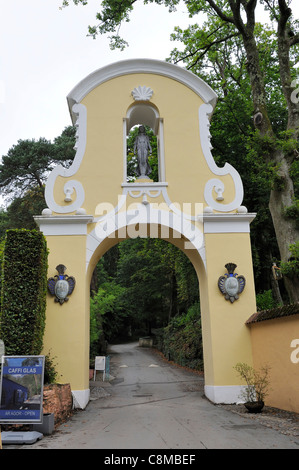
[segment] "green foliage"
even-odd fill
[[[15,197],[11,203],[10,203],[5,212],[5,219],[3,219],[2,234],[5,230],[12,229],[20,229],[24,228],[29,230],[36,229],[36,224],[34,220],[34,215],[39,215],[46,206],[44,195],[44,189],[37,186],[31,189],[30,189],[21,197]]]
[[[153,332],[156,334],[157,330],[167,325],[169,320],[175,316],[173,322],[190,324],[195,320],[197,330],[201,326],[196,322],[200,317],[198,299],[198,282],[196,274],[192,265],[186,256],[177,248],[163,240],[150,238],[127,239],[107,252],[103,257],[97,267],[98,281],[98,287],[91,300],[91,358],[101,349],[105,338],[110,342],[121,339],[134,338]],[[192,350],[192,331],[186,327],[184,333],[186,337],[186,347]],[[196,350],[201,348],[196,338]],[[190,367],[194,359],[189,359]],[[186,315],[180,313],[187,311]]]
[[[29,191],[36,187],[43,188],[45,182],[49,173],[58,162],[66,166],[73,160],[75,153],[74,147],[75,141],[75,127],[67,127],[59,137],[55,138],[53,143],[45,138],[41,138],[37,141],[33,139],[19,140],[18,143],[8,150],[7,155],[3,156],[0,166],[0,188],[3,195],[17,197],[21,197]]]
[[[168,314],[167,306],[165,300],[169,292],[169,272],[165,264],[162,260],[161,244],[159,240],[148,238],[138,238],[134,239],[129,239],[121,243],[119,247],[119,258],[117,272],[117,281],[122,287],[126,289],[126,297],[129,307],[134,328],[147,328],[149,334],[152,326],[157,323],[162,324]]]
[[[264,402],[269,390],[270,381],[269,378],[270,366],[264,366],[258,371],[252,367],[245,363],[237,363],[234,368],[240,377],[246,382],[246,386],[245,390],[241,393],[241,397],[246,402],[252,403],[256,401],[262,401]]]
[[[105,339],[110,342],[117,338],[121,333],[125,334],[126,326],[126,321],[128,314],[126,299],[125,295],[125,289],[115,282],[113,281],[102,283],[95,295],[90,299],[91,321],[91,342],[92,348],[100,350],[103,339],[103,333],[105,333]]]
[[[4,253],[5,245],[5,239],[2,239],[2,241],[0,241],[0,286],[2,286],[3,268],[2,270],[3,262]],[[1,308],[0,306],[0,310],[1,312]]]
[[[56,369],[57,365],[54,361],[57,358],[52,358],[50,351],[45,357],[44,379],[44,384],[50,384],[57,383],[58,375],[58,373]]]
[[[59,164],[68,167],[72,161],[75,155],[74,144],[75,146],[75,127],[69,126],[64,129],[60,136],[56,137],[52,143],[41,137],[38,141],[32,140],[21,140],[9,150],[7,155],[3,157],[0,166],[0,189],[2,195],[9,204],[6,209],[2,209],[0,213],[0,238],[4,237],[6,230],[12,229],[25,228],[31,230],[37,228],[33,216],[41,214],[42,210],[46,207],[44,196],[44,185],[48,176],[49,172],[55,165]]]
[[[166,357],[171,360],[180,365],[189,367],[196,370],[203,370],[203,355],[202,338],[200,314],[200,307],[198,302],[188,309],[187,313],[179,315],[171,319],[167,327],[165,327],[160,335],[158,346]]]
[[[76,128],[73,126],[68,126],[62,131],[61,135],[55,138],[52,145],[53,147],[53,162],[56,166],[56,164],[60,164],[68,168],[73,161],[75,156],[75,144]]]
[[[290,278],[294,278],[295,277],[299,278],[299,240],[295,243],[290,245],[289,248],[291,255],[290,259],[286,262],[282,262],[280,266],[281,268],[281,273],[286,276]]]
[[[116,32],[116,34],[112,34],[112,36],[108,36],[110,40],[110,47],[112,50],[116,48],[123,50],[128,44],[124,39],[120,37],[119,32],[120,25],[124,22],[130,22],[129,15],[133,9],[133,5],[136,0],[103,0],[101,3],[102,10],[96,14],[97,24],[88,26],[88,35],[95,39],[98,34],[103,34]],[[175,6],[179,4],[179,0],[144,0],[144,5],[151,3],[163,4],[168,7],[170,12],[175,10]],[[88,5],[88,0],[72,0],[74,5]],[[69,0],[62,0],[62,8],[69,6],[70,2]]]
[[[271,309],[272,309],[278,306],[277,305],[273,297],[272,290],[270,289],[268,290],[263,292],[256,295],[256,299],[257,309],[259,311]]]
[[[13,193],[19,197],[29,188],[36,186],[42,187],[45,173],[50,171],[51,168],[53,149],[51,142],[41,137],[38,141],[32,140],[19,140],[18,144],[9,149],[8,154],[2,157],[2,162],[0,166],[0,187],[3,193],[7,195]]]
[[[294,220],[295,224],[299,231],[299,199],[295,199],[293,204],[290,206],[285,208],[283,214],[286,218]]]
[[[41,232],[34,230],[9,230],[6,234],[3,261],[2,286],[0,324],[0,335],[5,344],[7,355],[38,355],[42,352],[46,304],[48,256],[45,238]]]
[[[293,180],[294,184],[294,189],[296,199],[297,198],[299,198],[299,160],[298,155],[299,157],[299,153],[298,151],[297,157],[292,163],[290,169],[290,175]]]

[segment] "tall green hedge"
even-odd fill
[[[0,338],[5,342],[5,354],[10,355],[38,355],[42,352],[45,321],[47,282],[48,254],[46,240],[42,233],[36,230],[22,230],[8,230],[6,234],[4,251],[3,255],[2,272],[1,308],[0,317]]]

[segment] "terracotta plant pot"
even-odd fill
[[[260,413],[262,410],[264,406],[264,402],[262,401],[257,401],[255,402],[248,402],[244,403],[244,405],[250,414],[251,413]]]

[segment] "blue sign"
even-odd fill
[[[1,384],[0,387],[0,423],[41,423],[43,416],[42,408],[43,404],[44,359],[44,356],[2,356]]]

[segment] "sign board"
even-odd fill
[[[42,410],[43,404],[44,361],[44,356],[2,356],[2,364],[0,390],[0,423],[41,423],[43,419],[43,414]]]
[[[104,356],[96,356],[95,359],[94,377],[94,381],[96,376],[96,371],[99,370],[99,371],[103,371],[103,382],[105,379],[105,373],[106,361],[106,357]]]

